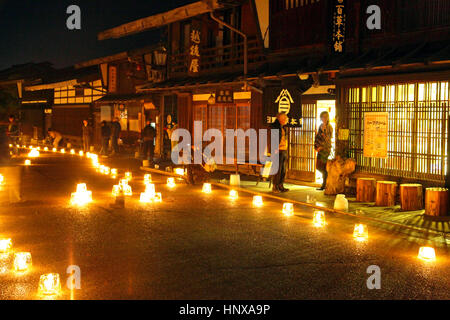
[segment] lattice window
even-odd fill
[[[447,173],[447,158],[448,120],[450,112],[449,89],[449,82],[417,82],[391,85],[383,85],[346,88],[346,103],[350,132],[350,155],[356,159],[359,171],[398,177],[443,182]],[[364,158],[363,154],[364,112],[389,112],[388,159],[383,159]]]

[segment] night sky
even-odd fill
[[[162,30],[155,30],[120,39],[97,41],[97,34],[102,31],[134,20],[172,9],[178,6],[194,2],[189,0],[69,0],[0,0],[0,71],[13,65],[31,62],[39,62],[50,61],[56,68],[66,67],[79,62],[153,44],[161,39]],[[79,5],[81,9],[81,30],[69,31],[66,26],[66,21],[69,16],[66,12],[68,6],[73,4]]]

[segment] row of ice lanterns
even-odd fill
[[[369,237],[368,226],[364,224],[355,224],[353,233],[353,237],[356,241],[361,242],[367,241]],[[435,249],[431,247],[421,247],[419,250],[418,258],[424,261],[436,261],[436,256]],[[314,211],[312,225],[318,228],[322,228],[327,225],[325,213],[324,211]],[[283,205],[282,212],[285,216],[290,217],[294,215],[294,207],[293,203],[284,203]],[[253,205],[256,207],[263,207],[263,200],[261,196],[253,196]],[[202,192],[206,194],[212,194],[212,185],[206,182],[203,186]],[[230,201],[234,201],[238,199],[238,192],[235,190],[231,190],[229,194]]]
[[[40,155],[40,151],[43,150],[45,152],[50,152],[50,151],[48,147],[43,147],[45,148],[41,149],[41,147],[28,146],[23,146],[17,145],[17,148],[28,149],[31,151],[27,154],[28,158],[38,158]],[[29,166],[31,165],[31,161],[30,159],[26,159],[24,163],[25,166]],[[70,152],[71,155],[76,155],[77,153],[75,149],[71,149]],[[78,154],[81,158],[82,157],[84,156],[84,152],[79,150]],[[52,152],[57,154],[58,150],[58,149],[53,147]],[[66,150],[64,148],[59,151],[61,154],[65,154]],[[11,149],[13,146],[11,143],[9,146]]]

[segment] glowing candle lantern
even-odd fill
[[[29,152],[28,157],[32,158],[36,158],[40,156],[40,152],[36,149],[33,149]]]
[[[53,273],[55,274],[47,274],[43,275],[40,277],[39,286],[39,293],[46,296],[59,295],[61,291],[61,285],[60,278],[59,274]]]
[[[15,254],[14,259],[14,270],[17,272],[25,272],[29,270],[31,268],[32,264],[32,258],[31,253],[27,252],[20,252]]]
[[[109,175],[111,171],[110,168],[111,167],[105,166],[104,169],[103,173],[106,175]]]
[[[283,210],[282,211],[285,216],[293,216],[294,214],[294,205],[291,203],[284,203],[283,208]]]
[[[71,149],[70,152],[72,155],[76,155],[74,154],[76,153],[74,149]]]
[[[153,198],[154,202],[158,203],[162,203],[162,194],[160,193],[155,193],[154,200]]]
[[[176,187],[175,179],[173,178],[168,178],[167,181],[167,185],[169,188],[173,188]]]
[[[436,256],[435,249],[431,247],[421,247],[419,250],[418,258],[424,261],[431,262],[437,261],[436,260]]]
[[[204,183],[203,187],[202,192],[208,194],[212,193],[212,188],[210,183]]]
[[[82,157],[84,156],[84,152],[83,151],[79,151],[79,156]]]
[[[12,248],[12,239],[0,239],[0,253],[8,253]]]
[[[9,148],[12,148],[14,146],[11,144],[9,144]]]
[[[4,183],[4,176],[0,174],[0,185],[3,185]]]
[[[115,197],[119,196],[121,191],[120,185],[115,185],[113,186],[112,195]]]
[[[65,153],[65,149],[61,149],[61,153],[64,154]]]
[[[132,173],[130,172],[126,172],[125,175],[125,179],[129,181],[133,180],[132,179]]]
[[[47,148],[46,146],[44,149],[45,152],[48,152],[49,150],[48,146]]]
[[[152,179],[151,174],[145,174],[144,177],[144,184],[146,185],[151,183],[152,181]]]
[[[326,223],[325,212],[321,211],[315,211],[313,217],[313,225],[318,228],[326,226]]]
[[[140,202],[143,203],[151,203],[153,199],[150,195],[145,192],[142,192],[140,196]]]
[[[238,192],[235,190],[231,190],[229,196],[230,200],[232,200],[233,201],[238,199]]]
[[[51,150],[55,153],[58,151],[56,150],[58,149],[54,148]]]
[[[176,174],[179,175],[184,175],[185,173],[184,169],[182,168],[176,168],[175,171]]]
[[[87,188],[86,184],[82,183],[77,185],[77,190],[76,192],[71,194],[71,203],[72,205],[83,206],[88,204],[93,201],[92,200],[92,192],[87,190]]]
[[[37,147],[36,150],[41,151],[41,147]]]
[[[30,166],[31,164],[31,162],[28,158],[26,161],[25,159],[24,165],[26,166]]]
[[[262,207],[263,205],[263,200],[262,196],[254,196],[253,199],[253,205],[257,207]]]
[[[367,225],[361,224],[356,224],[354,228],[354,231],[353,236],[355,239],[356,240],[360,242],[363,242],[368,240],[368,229]]]
[[[117,169],[113,168],[115,169],[111,169],[111,175],[113,175],[117,176],[118,174],[118,169]]]
[[[88,152],[87,151],[86,156],[88,159],[91,159],[91,154],[92,153]]]
[[[124,179],[122,179],[119,183],[119,184],[114,186],[112,192],[113,196],[117,197],[118,196],[123,192],[124,195],[127,196],[131,196],[133,195],[131,186],[128,185],[128,180]]]

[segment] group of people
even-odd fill
[[[322,186],[317,190],[321,191],[325,190],[327,181],[328,173],[326,168],[332,149],[333,128],[330,123],[330,117],[328,112],[322,112],[320,116],[321,124],[315,138],[314,147],[317,153],[316,169],[322,173],[323,179]],[[290,191],[284,185],[287,169],[286,171],[286,166],[288,158],[288,145],[286,127],[288,123],[288,118],[286,113],[279,113],[275,122],[271,126],[271,130],[279,130],[279,144],[278,149],[274,151],[278,155],[279,166],[278,170],[273,177],[273,187],[272,191],[275,193],[286,192]]]
[[[111,146],[112,150],[110,155],[114,155],[119,153],[119,142],[120,134],[122,130],[119,119],[115,117],[109,125],[106,121],[101,121],[101,148],[100,155],[109,155],[109,150],[110,142],[111,140]],[[83,139],[84,137],[84,130],[83,132]]]

